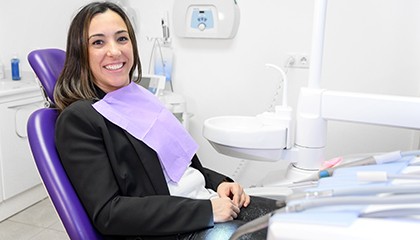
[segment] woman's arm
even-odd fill
[[[192,160],[192,162],[191,166],[195,168],[201,172],[204,176],[205,177],[206,185],[205,187],[211,189],[215,191],[217,191],[218,186],[223,182],[234,182],[232,179],[224,175],[210,169],[203,167],[197,156],[198,155],[195,155]]]
[[[214,205],[219,204],[212,200],[213,211],[215,218],[218,212],[223,216],[213,219],[218,222],[229,220],[236,218],[235,213],[238,213],[237,209],[248,206],[250,202],[250,196],[246,194],[243,188],[240,184],[236,183],[230,178],[226,176],[214,171],[203,167],[200,162],[197,156],[194,156],[192,163],[192,166],[199,170],[205,176],[206,182],[206,188],[210,188],[217,192],[220,198],[228,198],[232,201],[228,202],[224,200],[223,207]],[[235,209],[231,206],[231,202],[236,207]],[[228,207],[225,206],[228,205]]]

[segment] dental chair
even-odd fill
[[[27,127],[28,137],[31,150],[39,173],[51,200],[61,220],[70,239],[75,240],[98,240],[103,238],[94,228],[73,187],[70,182],[62,165],[56,150],[54,138],[55,130],[55,123],[58,116],[58,111],[54,108],[53,92],[56,81],[64,65],[65,59],[65,51],[58,49],[42,49],[32,51],[28,56],[28,60],[40,82],[44,91],[47,102],[47,108],[43,108],[33,112],[28,120]]]

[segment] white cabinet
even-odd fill
[[[28,118],[32,112],[43,106],[43,100],[40,89],[34,80],[24,78],[19,81],[14,81],[7,79],[0,81],[0,221],[14,214],[40,200],[46,196],[29,147],[26,127]]]
[[[3,194],[3,199],[6,200],[40,183],[40,179],[34,164],[31,153],[28,148],[28,144],[26,126],[27,119],[32,112],[40,107],[43,101],[36,97],[19,99],[10,102],[0,103],[0,137],[1,159]]]

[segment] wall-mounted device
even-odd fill
[[[240,14],[239,7],[235,0],[174,0],[173,15],[173,20],[175,33],[178,37],[191,38],[216,38],[225,39],[234,38],[238,30],[240,19]]]

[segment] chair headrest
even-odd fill
[[[66,56],[66,52],[60,49],[52,49],[40,49],[30,52],[28,56],[28,60],[31,66],[39,80],[47,95],[50,101],[54,103],[53,93],[56,82],[64,66]]]

